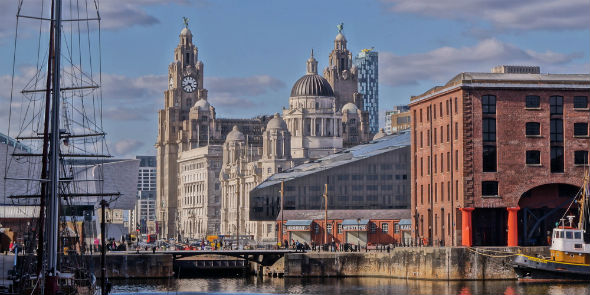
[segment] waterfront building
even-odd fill
[[[335,154],[312,161],[298,165],[281,173],[276,173],[261,183],[250,192],[250,220],[276,220],[281,208],[281,183],[283,183],[285,213],[289,210],[317,210],[325,208],[325,187],[327,183],[328,205],[329,210],[390,209],[405,209],[410,207],[410,185],[409,181],[410,167],[410,133],[404,133],[399,135],[385,136],[368,143],[344,150]]]
[[[290,244],[296,242],[319,245],[335,243],[336,247],[346,243],[363,247],[371,246],[403,244],[402,233],[398,225],[400,221],[410,217],[410,209],[375,209],[371,210],[328,210],[326,224],[326,210],[286,210],[278,215],[276,222],[278,228],[284,228],[284,234],[279,233],[279,237]]]
[[[178,228],[180,236],[184,239],[204,239],[209,235],[217,235],[220,231],[221,189],[219,175],[221,170],[222,148],[220,145],[207,145],[200,147],[191,149],[183,152],[179,155],[178,162],[179,171],[178,178],[179,185],[178,214]]]
[[[140,160],[137,188],[137,199],[134,210],[130,214],[129,220],[131,220],[129,227],[130,232],[137,234],[137,226],[140,230],[139,234],[151,234],[156,233],[156,180],[156,156],[136,156],[136,159]]]
[[[347,48],[347,40],[342,32],[343,24],[340,24],[337,36],[334,41],[334,47],[329,56],[329,65],[324,70],[324,76],[332,88],[335,101],[335,109],[340,111],[344,115],[346,112],[341,109],[348,104],[354,104],[359,111],[358,118],[352,118],[348,121],[342,120],[342,136],[344,137],[343,146],[349,147],[368,142],[371,138],[371,132],[369,122],[369,114],[365,109],[362,93],[358,93],[359,79],[357,67],[353,63],[351,52]],[[317,62],[316,64],[316,73],[317,71]]]
[[[540,74],[539,67],[522,67],[502,66],[489,73],[460,73],[443,86],[437,86],[422,94],[411,98],[410,107],[412,118],[412,236],[428,244],[513,246],[520,245],[543,245],[547,243],[547,234],[566,210],[566,206],[579,189],[587,166],[590,143],[588,139],[590,75],[584,74]]]
[[[357,68],[358,78],[358,85],[359,91],[363,96],[363,103],[364,111],[368,111],[370,133],[375,134],[378,132],[379,126],[379,120],[378,71],[378,52],[372,48],[370,49],[363,49],[357,55],[354,62]]]
[[[182,153],[210,145],[217,145],[218,148],[207,149],[216,153],[233,126],[237,125],[250,136],[251,143],[261,142],[263,129],[270,117],[262,116],[251,119],[234,119],[216,118],[215,108],[207,100],[207,90],[203,87],[204,67],[203,63],[198,60],[198,48],[193,43],[193,34],[186,26],[179,35],[179,42],[174,51],[174,61],[168,66],[168,88],[164,93],[164,108],[158,111],[159,122],[158,135],[155,146],[157,150],[157,184],[156,188],[157,208],[157,225],[160,237],[167,238],[180,238],[178,229],[182,227],[185,233],[190,232],[190,227],[195,222],[183,220],[195,215],[195,207],[181,207],[178,200],[189,200],[189,195],[182,195],[186,184],[179,183],[180,168],[179,161],[180,157],[185,161],[194,155],[188,155],[182,158]],[[203,175],[218,175],[220,167],[207,166],[209,171]],[[204,214],[214,215],[220,208],[219,207],[198,211]],[[213,231],[216,223],[207,223],[207,227],[202,224],[201,228]],[[185,215],[179,216],[181,210]],[[203,220],[210,217],[202,216]]]
[[[223,164],[219,179],[221,180],[222,190],[221,233],[226,236],[233,236],[238,235],[261,242],[276,243],[275,225],[273,221],[255,221],[250,219],[250,193],[253,188],[273,174],[291,168],[293,164],[290,149],[291,141],[290,134],[285,121],[276,113],[272,120],[270,120],[263,135],[263,146],[249,144],[246,136],[235,126],[233,131],[229,133],[223,146]]]
[[[408,106],[402,105],[404,106],[394,106],[393,111],[386,111],[385,116],[385,121],[384,132],[387,134],[394,134],[411,128],[410,114]]]

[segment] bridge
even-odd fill
[[[167,250],[163,251],[159,250],[155,252],[161,254],[171,254],[176,262],[177,259],[196,256],[216,255],[240,258],[260,265],[261,266],[272,266],[275,262],[289,253],[295,253],[295,250]],[[140,254],[147,254],[152,253],[152,251],[139,251]],[[138,251],[125,251],[129,254],[136,254]]]

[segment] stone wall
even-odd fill
[[[476,248],[450,247],[444,248],[422,247],[420,248],[395,248],[389,253],[384,252],[336,253],[325,252],[319,253],[292,253],[285,256],[284,268],[285,276],[298,277],[330,277],[369,276],[411,279],[440,280],[476,280],[515,279],[516,277],[511,265],[513,257],[509,255],[518,251],[531,255],[549,255],[548,247],[529,247],[509,248],[505,247],[491,248]],[[475,251],[481,252],[485,251],[486,255],[475,253]]]
[[[110,278],[165,278],[173,276],[173,260],[172,255],[168,254],[112,254],[108,253],[106,257],[106,262],[107,276]],[[101,278],[100,255],[85,255],[86,265],[95,271],[95,277]],[[67,260],[72,257],[79,258],[79,256],[61,256],[61,259]],[[80,265],[79,263],[74,265]]]

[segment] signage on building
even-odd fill
[[[305,225],[286,225],[286,229],[289,231],[305,231],[310,229],[309,226]]]
[[[343,230],[348,231],[363,231],[367,230],[367,226],[365,225],[362,224],[358,225],[343,225]]]

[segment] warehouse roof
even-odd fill
[[[254,189],[259,189],[279,183],[282,181],[287,181],[343,165],[401,148],[406,147],[410,145],[410,133],[407,131],[397,135],[391,135],[383,137],[365,144],[355,146],[325,157],[299,165],[279,173],[273,175],[259,185]]]
[[[328,219],[332,220],[337,219],[341,219],[343,220],[348,219],[356,221],[359,218],[363,219],[376,220],[406,219],[410,218],[410,209],[361,209],[359,210],[328,210]],[[315,220],[324,219],[325,210],[284,210],[283,217],[285,221],[298,220]],[[277,220],[281,220],[281,213],[279,212]]]

